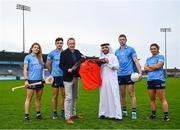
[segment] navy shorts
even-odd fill
[[[39,84],[41,85],[36,85],[28,86],[27,89],[38,90],[44,89],[42,88],[44,87],[43,84]],[[30,84],[38,82],[42,82],[42,80],[28,80],[29,85]]]
[[[134,83],[131,79],[131,75],[128,75],[124,76],[118,76],[118,81],[119,85],[133,85]]]
[[[54,88],[64,87],[63,81],[63,77],[61,76],[57,76],[59,77],[53,77],[54,79],[52,86]]]
[[[153,80],[151,81],[147,81],[147,82],[148,87],[146,88],[151,89],[165,89],[165,81],[159,80]]]

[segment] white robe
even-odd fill
[[[120,102],[119,89],[118,80],[117,71],[119,68],[119,63],[116,56],[113,54],[107,53],[109,54],[104,55],[101,57],[99,58],[108,58],[109,62],[110,63],[103,64],[101,67],[101,71],[102,85],[100,88],[100,95],[99,112],[99,117],[103,115],[106,117],[111,118],[122,119],[122,114]]]

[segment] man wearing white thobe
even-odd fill
[[[110,46],[108,43],[104,43],[106,44],[101,44],[101,55],[100,59],[104,59],[104,60],[106,63],[102,65],[101,66],[101,71],[102,85],[100,88],[100,94],[99,113],[99,118],[102,119],[109,118],[113,118],[119,120],[123,119],[122,118],[122,114],[120,102],[118,79],[117,75],[117,71],[119,68],[119,64],[118,60],[115,55],[114,55]]]

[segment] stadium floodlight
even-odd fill
[[[160,28],[160,32],[165,32],[165,76],[167,79],[167,49],[166,36],[166,32],[171,32],[171,28]]]
[[[24,11],[31,11],[31,8],[28,6],[23,5],[19,4],[17,4],[16,7],[16,9],[22,10],[23,14],[22,12],[23,16],[23,54],[25,51],[25,29],[24,16]]]

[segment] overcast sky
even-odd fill
[[[118,36],[122,33],[127,35],[128,40],[127,44],[135,48],[136,51],[142,65],[143,66],[147,57],[151,56],[149,49],[149,45],[153,42],[157,42],[161,47],[160,52],[164,55],[164,33],[160,32],[160,27],[170,27],[173,31],[167,33],[167,45],[168,67],[172,68],[176,67],[180,68],[180,0],[0,0],[0,50],[13,51],[22,52],[22,11],[16,9],[16,4],[24,4],[31,7],[31,12],[25,12],[25,37],[26,45],[25,49],[27,52],[33,42],[38,42],[42,45],[43,53],[49,53],[54,47],[54,40],[58,37],[63,37],[65,40],[64,50],[66,47],[66,42],[69,37],[75,37],[77,44],[77,48],[86,55],[91,56],[99,56],[100,44],[105,42],[109,42],[113,48],[114,52],[119,47]]]

